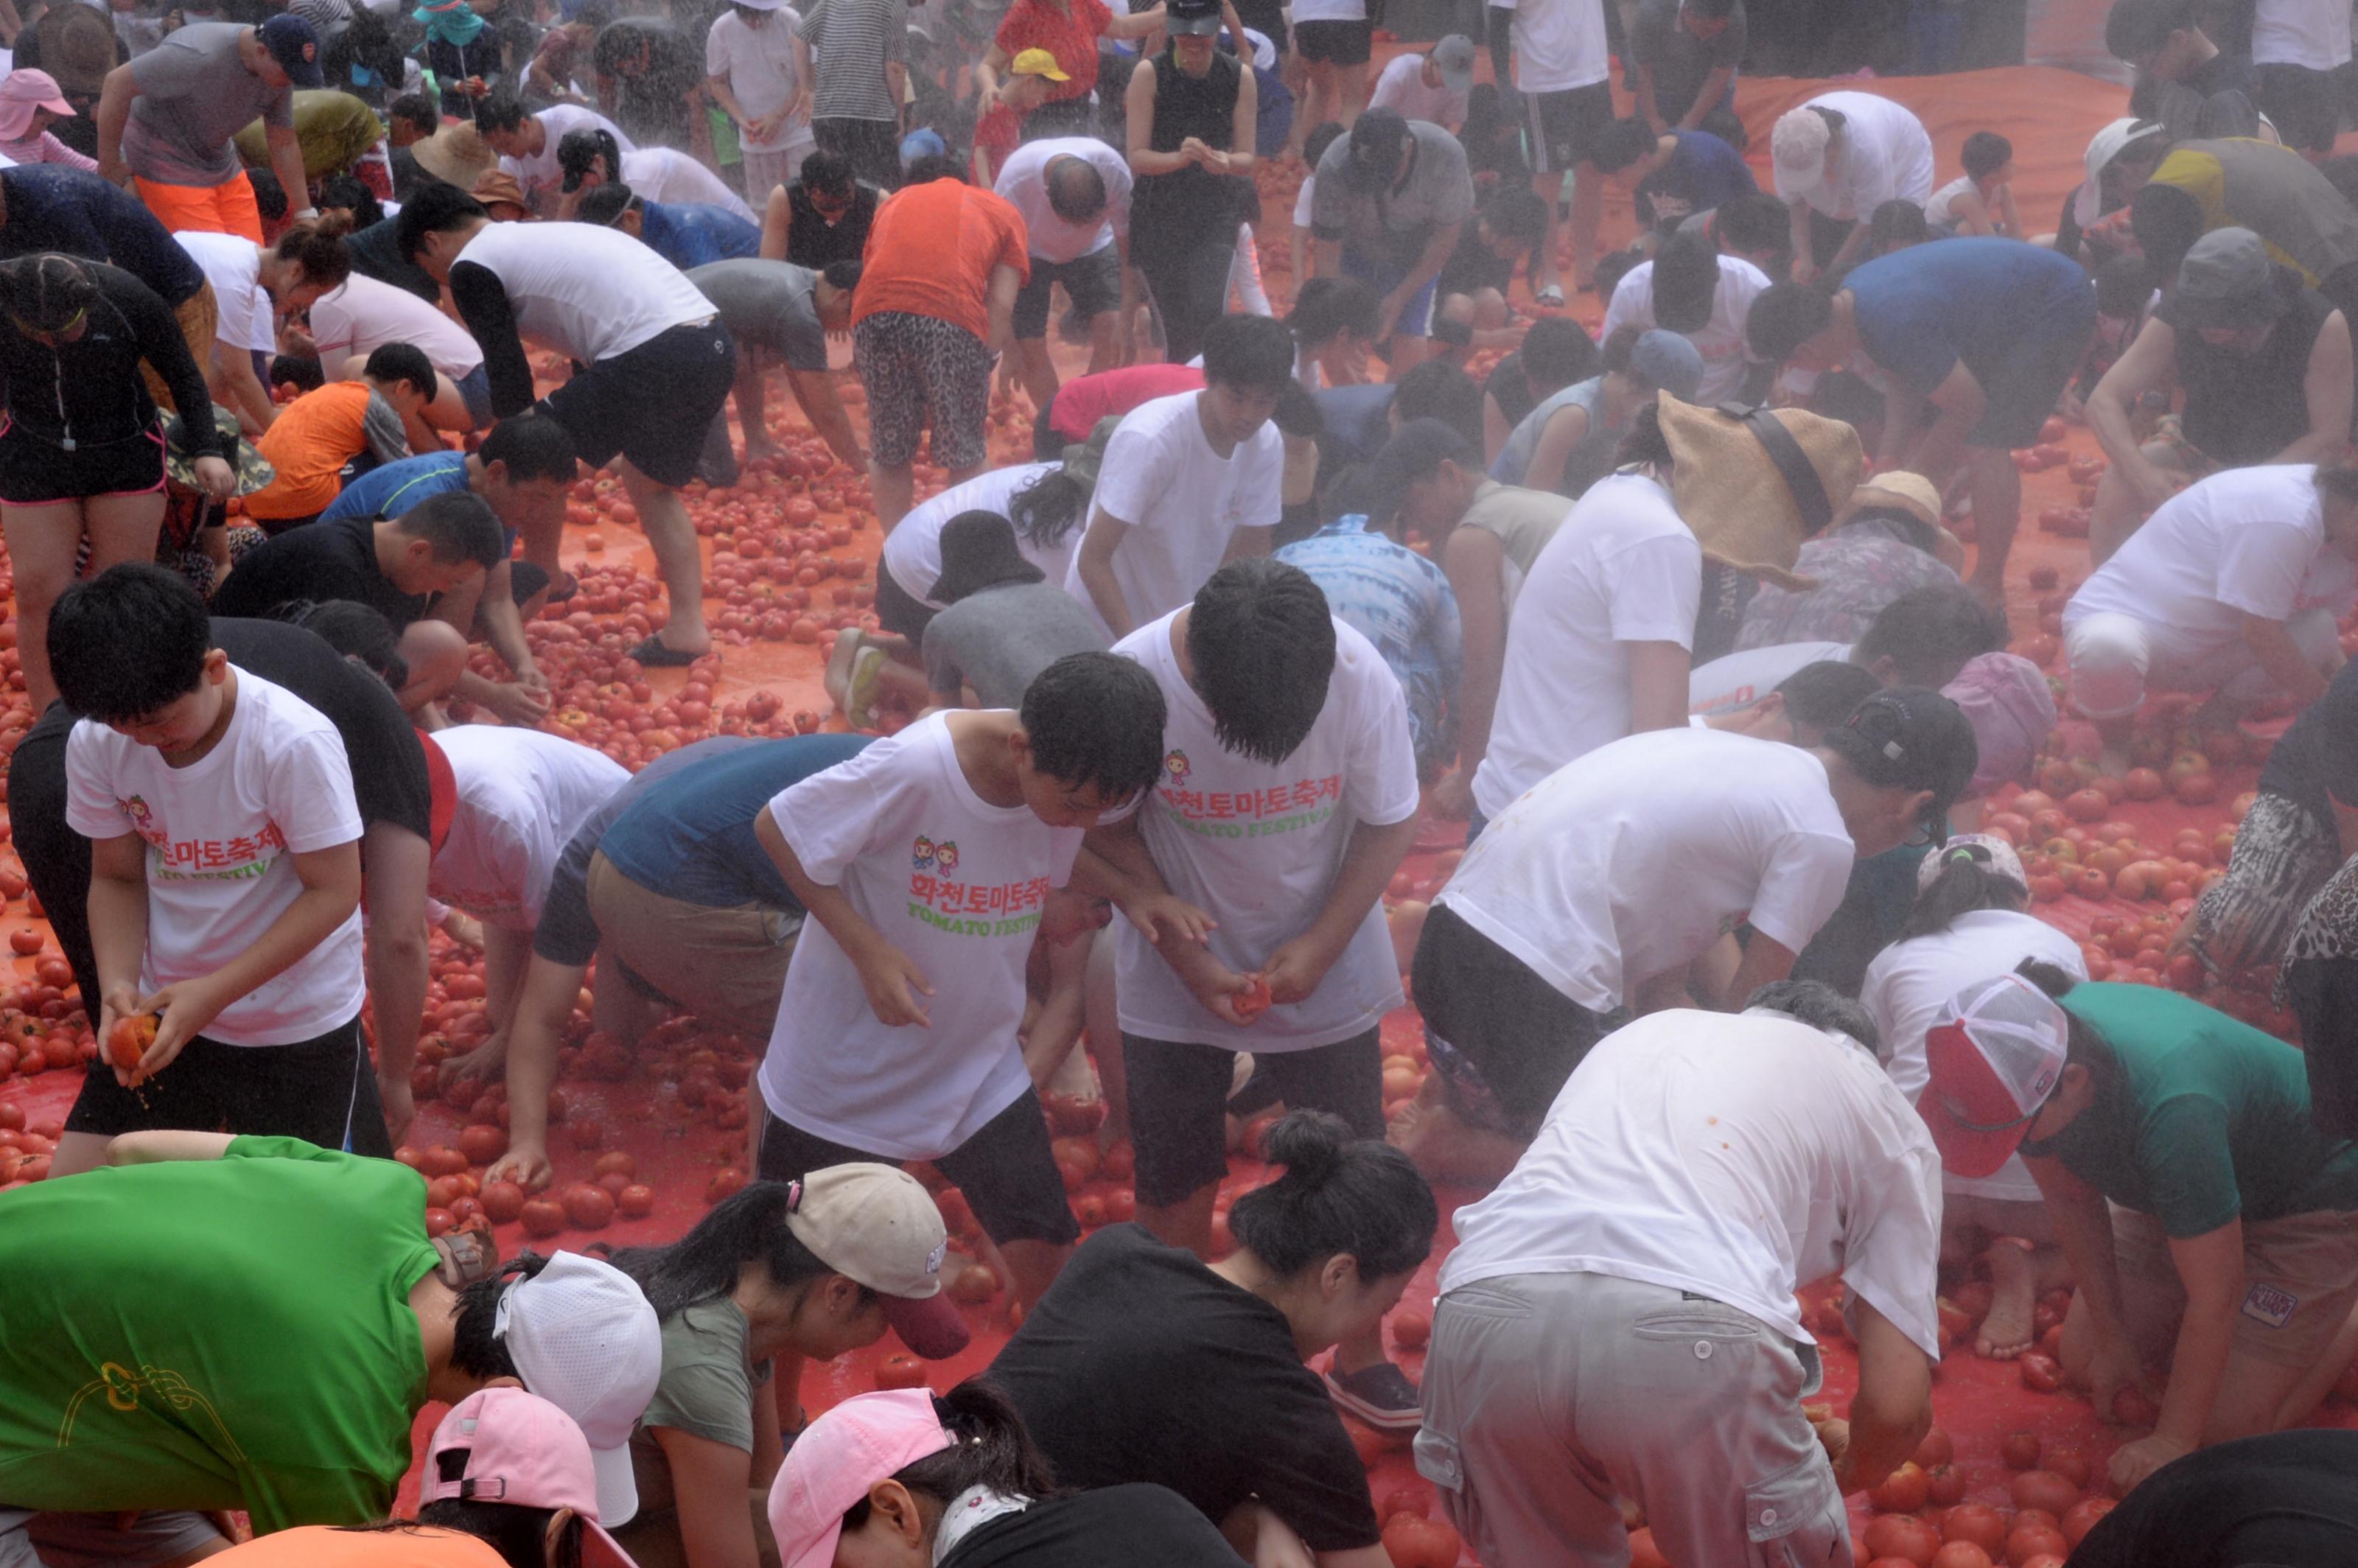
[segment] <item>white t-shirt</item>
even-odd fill
[[[1526,1273],[1594,1273],[1691,1292],[1746,1311],[1795,1343],[1814,1344],[1796,1312],[1796,1286],[1834,1274],[1930,1356],[1939,1357],[1936,1285],[1942,1204],[1939,1158],[1924,1122],[1859,1044],[1782,1015],[1754,1011],[1736,1017],[1682,1009],[1645,1016],[1595,1044],[1564,1085],[1532,1145],[1500,1185],[1454,1217],[1458,1241],[1439,1276],[1443,1294],[1491,1279]]]
[[[855,965],[818,920],[806,921],[794,954],[759,1082],[768,1108],[797,1129],[888,1159],[931,1159],[956,1150],[1007,1107],[1033,1091],[1016,1037],[1025,1007],[1024,967],[1049,890],[1065,884],[1084,836],[1080,829],[1050,827],[1023,806],[996,806],[979,798],[958,762],[946,715],[937,713],[781,793],[765,807],[813,881],[839,889],[856,910],[922,971],[936,991],[925,1004],[931,1026],[885,1027],[872,1011]]]
[[[2307,606],[2317,589],[2348,580],[2345,559],[2324,548],[2320,504],[2313,482],[2312,464],[2232,468],[2201,481],[2168,500],[2074,594],[2062,613],[2067,633],[2092,614],[2106,611],[2128,616],[2146,625],[2157,658],[2183,666],[2241,640],[2241,613],[2281,622]]]
[[[482,366],[485,357],[472,335],[440,310],[407,290],[355,272],[339,287],[319,298],[309,310],[310,331],[324,372],[330,380],[342,380],[347,359],[365,356],[386,343],[411,343],[425,352],[436,370],[456,382]]]
[[[1718,715],[1745,708],[1765,697],[1802,668],[1816,662],[1847,662],[1854,645],[1835,643],[1804,643],[1774,645],[1734,653],[1693,668],[1690,677],[1690,713],[1700,715]]]
[[[1739,257],[1723,255],[1718,258],[1719,276],[1709,321],[1701,329],[1682,334],[1697,350],[1705,368],[1693,402],[1708,407],[1733,396],[1753,362],[1744,332],[1752,301],[1771,281],[1758,266]],[[1649,260],[1631,269],[1614,291],[1598,339],[1601,342],[1624,325],[1649,330],[1657,327],[1652,284],[1654,263]]]
[[[667,147],[651,147],[623,151],[621,176],[636,195],[649,200],[668,203],[695,203],[722,207],[757,225],[762,222],[751,207],[715,174],[686,152]]]
[[[1776,194],[1787,202],[1804,198],[1813,210],[1833,220],[1866,220],[1883,201],[1903,198],[1922,206],[1931,196],[1935,168],[1932,145],[1920,121],[1906,107],[1887,98],[1862,92],[1840,91],[1819,94],[1801,105],[1829,108],[1845,116],[1842,151],[1830,151],[1820,181],[1807,189],[1790,187],[1781,168],[1776,174]]]
[[[882,557],[884,568],[904,592],[935,610],[948,608],[930,596],[942,570],[940,534],[949,521],[968,511],[982,511],[1007,517],[1012,498],[1040,478],[1062,468],[1060,462],[1036,462],[988,470],[919,504],[902,519],[886,539]],[[1027,560],[1041,568],[1047,583],[1063,584],[1086,525],[1085,518],[1076,521],[1056,546],[1044,549],[1025,541],[1019,531],[1016,544]]]
[[[1314,170],[1305,176],[1298,192],[1293,212],[1293,222],[1295,228],[1307,232],[1314,224],[1313,210],[1316,176]]]
[[[1076,136],[1042,139],[1022,144],[1005,160],[994,187],[996,193],[1017,208],[1026,225],[1030,255],[1051,264],[1065,264],[1113,244],[1117,234],[1128,235],[1132,179],[1124,155],[1095,137]],[[1093,223],[1075,224],[1056,214],[1050,201],[1044,170],[1053,159],[1076,157],[1096,168],[1103,180],[1107,198],[1104,212]]]
[[[2352,61],[2352,8],[2347,0],[2258,0],[2252,24],[2252,57],[2255,64],[2290,64],[2319,71],[2330,71]]]
[[[1515,12],[1511,38],[1517,88],[1525,92],[1566,91],[1606,81],[1610,69],[1602,0],[1507,0],[1492,6]]]
[[[535,112],[534,115],[545,128],[546,138],[540,152],[527,158],[501,157],[500,168],[518,180],[529,202],[541,190],[552,190],[560,187],[564,176],[558,163],[558,148],[564,135],[570,131],[587,127],[605,130],[615,136],[619,149],[628,154],[636,145],[611,121],[586,105],[558,104]]]
[[[276,352],[275,306],[259,279],[259,249],[243,235],[200,232],[175,232],[174,240],[196,261],[213,288],[217,305],[216,341],[233,350]]]
[[[631,777],[626,770],[597,750],[538,731],[502,726],[470,724],[445,729],[434,737],[449,762],[455,780],[457,806],[448,837],[429,866],[429,891],[436,899],[471,914],[490,926],[529,933],[535,927],[560,856],[576,831]]]
[[[1925,206],[1924,214],[1928,224],[1935,228],[1956,222],[1953,203],[1965,195],[1977,193],[1977,184],[1972,175],[1961,175],[1934,192]]]
[[[1698,541],[1672,507],[1668,491],[1651,477],[1616,474],[1595,484],[1576,503],[1533,563],[1509,624],[1502,679],[1487,751],[1474,781],[1475,800],[1486,816],[1496,817],[1523,793],[1568,762],[1628,734],[1630,725],[1629,661],[1626,643],[1665,641],[1690,649],[1700,606],[1702,554]]]
[[[1163,774],[1141,809],[1141,831],[1169,889],[1216,920],[1209,950],[1240,975],[1260,970],[1277,948],[1302,933],[1325,905],[1357,825],[1391,826],[1415,816],[1420,799],[1404,695],[1380,654],[1359,632],[1336,621],[1336,657],[1325,704],[1307,737],[1283,762],[1271,765],[1230,752],[1217,740],[1209,710],[1182,674],[1172,643],[1175,616],[1167,615],[1141,627],[1113,650],[1139,661],[1158,681],[1168,707]],[[1233,1029],[1206,1011],[1149,942],[1123,921],[1118,925],[1118,992],[1120,1027],[1141,1036],[1260,1053],[1301,1050],[1344,1041],[1373,1028],[1402,1000],[1398,965],[1380,905],[1371,906],[1344,953],[1307,1000],[1273,1006],[1249,1028]]]
[[[1929,1082],[1924,1039],[1945,1004],[1968,986],[2011,973],[2028,957],[2056,965],[2076,979],[2086,979],[2086,968],[2078,944],[2064,932],[2026,913],[1983,909],[1958,916],[1945,931],[1897,942],[1878,954],[1866,969],[1859,999],[1878,1030],[1887,1071],[1895,1086],[1911,1103],[1919,1098]],[[1985,1179],[1944,1174],[1945,1190],[2006,1201],[2038,1202],[2042,1195],[2017,1155]]]
[[[1092,508],[1130,525],[1113,558],[1112,569],[1135,626],[1187,604],[1224,559],[1232,532],[1238,527],[1274,527],[1282,514],[1282,437],[1273,423],[1265,425],[1225,459],[1214,451],[1198,415],[1198,393],[1187,392],[1148,401],[1128,414],[1107,444]],[[1077,548],[1065,582],[1067,590],[1098,613],[1080,572]]]
[[[1419,53],[1403,53],[1386,64],[1371,92],[1368,106],[1393,109],[1407,119],[1426,121],[1445,126],[1462,124],[1467,113],[1467,95],[1451,92],[1446,85],[1426,86],[1423,77],[1425,57]]]
[[[732,94],[748,116],[759,119],[775,113],[795,95],[798,83],[793,44],[795,19],[791,13],[770,12],[761,27],[749,26],[732,8],[716,18],[708,34],[706,59],[707,76],[727,79]],[[782,123],[772,139],[756,139],[739,127],[741,145],[749,152],[779,151],[813,141],[813,133],[806,115]]]
[[[289,690],[240,669],[234,707],[225,733],[207,755],[187,767],[171,767],[159,752],[86,719],[74,725],[67,744],[67,825],[94,841],[135,831],[145,842],[148,920],[139,985],[147,993],[211,973],[254,946],[304,891],[291,857],[355,842],[362,833],[346,750],[331,722]],[[335,931],[277,976],[229,1004],[203,1032],[206,1038],[243,1047],[307,1042],[358,1016],[364,998],[362,922],[357,909]]]
[[[1639,733],[1593,751],[1509,804],[1473,844],[1438,899],[1575,1003],[1597,1013],[1628,1003],[1642,982],[1689,964],[1742,923],[1798,953],[1842,902],[1855,856],[1820,759],[1801,748],[1691,727]]]
[[[471,263],[486,268],[499,279],[507,294],[519,332],[525,340],[588,364],[618,356],[677,326],[715,317],[718,308],[676,268],[632,236],[601,226],[576,223],[487,223],[460,250],[452,265]]]

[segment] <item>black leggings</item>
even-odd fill
[[[1132,255],[1154,297],[1165,337],[1165,359],[1172,364],[1185,364],[1201,353],[1204,332],[1226,310],[1229,274],[1237,243],[1238,225],[1228,221],[1188,234],[1157,234],[1158,244],[1133,247]]]

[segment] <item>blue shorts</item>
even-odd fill
[[[487,366],[480,364],[464,377],[456,379],[454,383],[477,429],[487,429],[494,423],[495,416],[492,408]]]
[[[1385,296],[1407,277],[1409,268],[1357,250],[1347,241],[1340,254],[1342,273],[1368,284]],[[1427,337],[1439,279],[1437,275],[1404,305],[1393,328],[1396,335],[1416,338]]]

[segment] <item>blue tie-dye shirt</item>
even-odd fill
[[[1370,639],[1406,692],[1415,754],[1421,777],[1427,777],[1455,752],[1455,702],[1462,665],[1461,628],[1455,595],[1442,568],[1422,556],[1369,527],[1366,515],[1353,514],[1329,523],[1312,535],[1277,550],[1274,557],[1310,574],[1326,596],[1334,614]]]

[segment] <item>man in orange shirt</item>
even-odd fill
[[[912,507],[914,462],[920,428],[932,428],[931,460],[947,470],[945,484],[954,486],[979,473],[986,459],[986,425],[993,362],[1011,340],[1011,314],[1017,292],[1028,276],[1028,236],[1022,218],[1008,200],[967,184],[949,160],[928,157],[913,164],[905,186],[878,207],[851,311],[855,362],[866,392],[871,421],[871,479],[877,514],[888,533]]]
[[[276,472],[273,482],[244,499],[244,512],[266,533],[274,535],[316,519],[341,493],[341,470],[364,452],[382,464],[410,457],[405,423],[435,396],[438,379],[425,352],[412,344],[388,343],[370,353],[359,380],[330,383],[288,404],[257,444]]]

